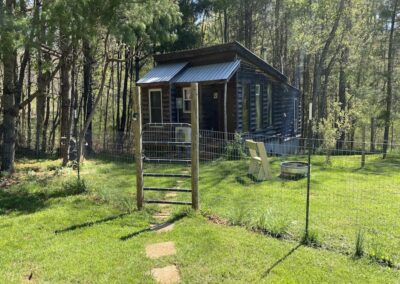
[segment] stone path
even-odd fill
[[[167,284],[171,284],[176,283],[180,281],[180,277],[179,272],[176,266],[174,265],[170,265],[163,268],[156,268],[152,269],[151,273],[154,279],[159,283]]]
[[[147,245],[146,248],[146,256],[152,259],[156,259],[165,256],[175,255],[176,253],[175,243],[170,241],[171,242],[165,242]]]
[[[172,284],[180,282],[180,276],[179,271],[176,265],[170,265],[160,268],[154,268],[151,270],[151,274],[154,279],[157,283],[164,284]],[[176,255],[176,250],[175,243],[172,241],[146,245],[146,256],[151,259],[156,259],[161,258],[167,256]],[[169,219],[171,214],[171,209],[170,205],[160,205],[160,211],[154,214],[153,218],[159,222],[164,222],[159,224],[151,224],[151,230],[160,233],[164,233],[172,231],[174,228],[174,224],[169,222],[165,222],[165,221]],[[177,192],[168,192],[165,196],[166,199],[173,199],[177,196]],[[177,187],[181,182],[182,181],[177,181]]]

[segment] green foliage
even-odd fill
[[[84,179],[80,179],[74,178],[72,179],[67,181],[63,183],[63,188],[65,195],[74,195],[81,194],[87,192],[87,189],[86,184]]]
[[[247,157],[245,146],[242,139],[240,134],[235,132],[235,136],[233,141],[228,142],[228,143],[225,147],[225,158],[229,160],[234,160],[241,159]]]
[[[335,147],[337,140],[341,137],[342,133],[348,132],[352,126],[352,121],[356,117],[356,113],[355,109],[347,110],[342,110],[340,105],[337,101],[330,104],[328,113],[326,118],[322,118],[318,123],[314,124],[313,128],[314,132],[318,134],[322,139],[320,147],[325,154],[326,152],[326,164],[331,164],[330,158],[331,152]]]

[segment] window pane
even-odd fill
[[[242,131],[244,132],[248,132],[249,130],[249,101],[250,85],[248,84],[244,84],[243,87],[243,93],[242,112]]]
[[[151,110],[150,108],[151,122],[154,123],[162,123],[162,101],[161,91],[151,91],[150,94],[150,102]]]
[[[183,110],[185,113],[189,113],[191,110],[191,97],[190,88],[184,88],[183,91]]]
[[[261,89],[259,84],[255,85],[255,94],[256,112],[256,128],[257,130],[262,129],[262,100]]]

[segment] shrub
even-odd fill
[[[240,134],[236,133],[235,134],[234,140],[229,142],[225,147],[224,151],[225,153],[226,159],[231,160],[241,159],[246,157],[247,156],[246,152],[245,147],[241,138]]]
[[[63,184],[63,187],[65,195],[75,195],[83,193],[87,191],[87,189],[85,181],[82,179],[73,179],[69,181],[68,181]]]

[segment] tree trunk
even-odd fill
[[[385,123],[383,141],[383,159],[385,159],[387,155],[388,144],[389,140],[389,135],[391,119],[391,113],[393,94],[393,79],[395,51],[393,44],[394,42],[394,34],[398,3],[399,0],[394,0],[394,6],[392,15],[391,19],[391,23],[389,39],[388,54],[387,80],[387,86],[386,105],[385,118],[384,116]]]
[[[342,53],[340,65],[339,78],[339,83],[338,98],[340,105],[341,110],[345,112],[347,105],[346,95],[347,81],[346,72],[345,70],[348,63],[349,51],[349,50],[346,46],[342,52]],[[337,143],[337,148],[339,149],[343,149],[345,137],[346,137],[346,133],[343,131],[341,134],[339,139]]]
[[[86,122],[89,116],[92,111],[93,105],[93,95],[92,91],[93,77],[93,67],[94,61],[92,48],[89,42],[85,40],[83,43],[84,65],[83,69],[84,89],[83,95],[84,97],[85,121]],[[87,132],[85,133],[86,149],[88,153],[92,152],[93,142],[92,130],[93,126],[92,127],[92,122],[90,122],[87,129]]]
[[[130,61],[129,56],[130,58],[130,53],[128,48],[126,48],[125,55],[125,65],[124,80],[122,98],[122,110],[119,128],[118,129],[118,147],[122,147],[120,149],[121,151],[123,146],[124,140],[124,133],[126,128],[127,116],[127,102],[128,88],[128,84],[130,68]]]
[[[3,96],[2,100],[3,114],[3,143],[1,159],[1,170],[6,171],[10,173],[14,171],[15,149],[16,133],[16,120],[18,113],[18,109],[15,108],[16,86],[16,70],[17,52],[13,45],[13,31],[5,31],[2,35],[2,42],[10,43],[3,48],[3,70],[4,74],[3,79]],[[5,5],[5,12],[11,19],[14,15],[14,0],[6,0]]]
[[[376,146],[376,119],[375,117],[371,117],[370,130],[370,150],[371,152],[375,152]]]
[[[31,104],[29,101],[27,108],[27,148],[30,149],[31,147],[32,138],[31,123]],[[31,70],[31,62],[30,60],[28,67],[28,73],[27,92],[27,96],[28,98],[31,94],[32,81]]]
[[[60,121],[61,127],[60,153],[62,160],[62,165],[64,166],[68,163],[69,157],[70,124],[70,85],[69,78],[70,64],[69,59],[70,51],[68,43],[68,36],[65,35],[61,28],[60,33],[60,49],[61,53],[60,62],[61,66],[60,77],[60,87],[61,109]]]

